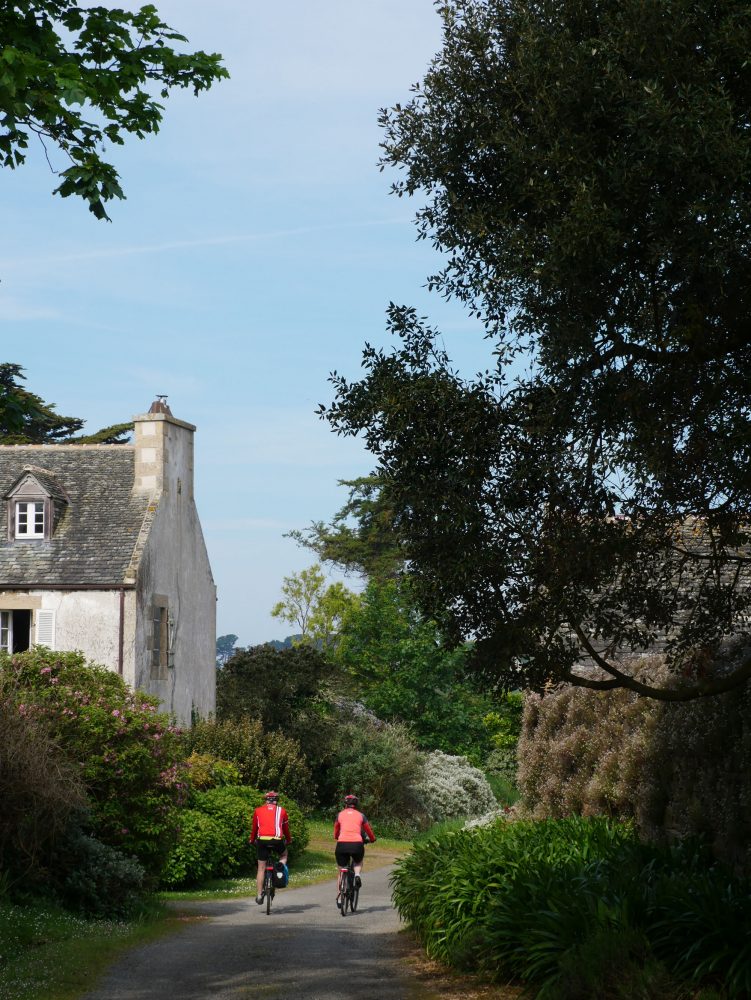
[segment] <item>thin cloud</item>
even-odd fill
[[[347,223],[336,223],[267,231],[266,232],[210,237],[192,240],[181,240],[134,246],[92,250],[48,256],[37,256],[33,258],[12,258],[0,259],[0,268],[8,268],[25,264],[32,264],[37,267],[41,264],[59,264],[87,260],[124,257],[151,254],[158,254],[175,250],[186,250],[205,247],[220,246],[313,234],[318,232],[346,230],[412,224],[412,216],[409,217]]]

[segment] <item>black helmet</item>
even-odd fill
[[[345,806],[350,807],[357,806],[359,801],[357,796],[353,794],[349,794],[344,797],[344,802]]]

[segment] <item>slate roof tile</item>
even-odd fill
[[[0,503],[0,589],[24,589],[36,586],[74,588],[81,585],[117,586],[123,583],[151,498],[133,493],[135,455],[133,447],[125,445],[74,446],[50,445],[46,446],[0,446],[0,496],[5,496],[25,470],[29,469],[56,501],[55,507],[59,517],[50,540],[8,540],[7,503]]]

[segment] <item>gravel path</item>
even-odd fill
[[[182,1000],[242,1000],[253,998],[293,1000],[414,1000],[431,996],[418,985],[400,960],[397,938],[399,919],[391,904],[388,883],[389,867],[365,872],[358,913],[341,916],[335,905],[335,881],[297,889],[289,888],[277,893],[270,916],[250,898],[180,905],[180,909],[207,915],[208,919],[187,923],[184,931],[127,953],[83,1000],[155,1000],[167,997]]]

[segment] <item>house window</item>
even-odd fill
[[[45,532],[45,505],[43,501],[17,501],[16,506],[16,516],[15,521],[17,538],[44,538]]]
[[[0,611],[0,649],[10,653],[26,651],[30,648],[31,632],[31,610],[6,610]]]
[[[170,661],[170,651],[169,620],[168,609],[166,605],[154,605],[152,623],[151,662],[151,673],[153,679],[165,679],[166,671]]]

